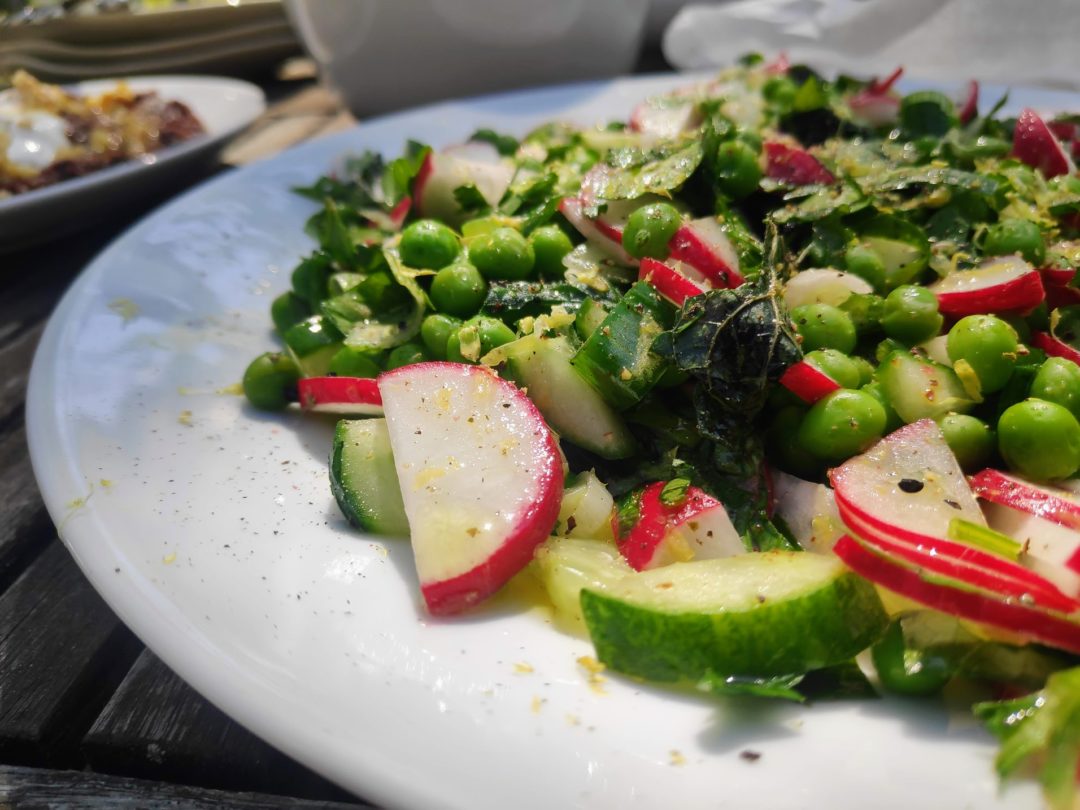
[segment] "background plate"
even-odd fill
[[[445,146],[485,126],[519,133],[551,117],[591,122],[627,115],[635,100],[686,79],[663,77],[571,86],[443,104],[378,120],[212,181],[151,215],[105,251],[74,284],[49,323],[34,365],[26,410],[32,458],[49,510],[77,561],[111,606],[160,657],[219,707],[288,754],[371,800],[395,807],[454,808],[783,808],[1038,807],[1036,787],[1023,783],[1000,794],[992,767],[995,746],[965,713],[951,714],[934,702],[887,700],[806,707],[715,701],[610,677],[598,685],[578,662],[592,647],[554,631],[543,613],[508,594],[482,612],[447,622],[422,615],[408,544],[365,537],[347,528],[329,492],[326,469],[332,421],[251,412],[231,389],[252,357],[274,345],[267,311],[271,298],[288,287],[290,269],[313,246],[301,228],[314,206],[288,190],[327,171],[342,153],[370,148],[396,155],[408,136]],[[1013,107],[1080,108],[1080,99],[1053,93],[1014,92]]]

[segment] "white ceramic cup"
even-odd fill
[[[612,76],[630,71],[639,55],[649,0],[287,0],[288,14],[309,53],[356,114],[370,114],[442,99],[517,87]]]

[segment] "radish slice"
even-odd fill
[[[1042,279],[1046,295],[1046,301],[1050,310],[1080,304],[1080,288],[1070,286],[1076,271],[1071,268],[1044,267],[1039,269]]]
[[[668,243],[669,257],[688,265],[704,275],[715,288],[736,288],[746,281],[741,274],[738,254],[725,233],[721,222],[716,217],[706,217],[683,223]]]
[[[777,57],[771,62],[767,64],[763,67],[763,71],[768,75],[782,75],[786,74],[790,67],[790,62],[786,52],[781,51]]]
[[[478,151],[462,147],[456,151],[428,154],[414,181],[413,190],[416,208],[420,216],[456,222],[461,218],[461,210],[453,192],[461,186],[474,185],[490,206],[496,205],[511,182],[514,171],[513,165],[505,161],[492,162],[474,159]]]
[[[794,185],[823,184],[833,184],[836,178],[812,155],[804,149],[776,141],[769,141],[764,144],[766,159],[766,176],[776,180]]]
[[[838,306],[854,294],[873,294],[873,287],[864,279],[854,274],[837,270],[824,268],[810,268],[797,273],[785,284],[783,295],[785,303],[789,310],[805,304],[822,303]]]
[[[970,80],[967,88],[967,92],[964,101],[959,110],[958,117],[961,124],[965,124],[976,118],[978,111],[979,83],[975,80]]]
[[[621,553],[635,570],[645,570],[677,562],[718,558],[747,553],[742,541],[731,523],[723,504],[696,487],[690,486],[682,503],[676,506],[666,506],[660,498],[667,482],[656,482],[647,486],[640,495],[638,520],[626,535],[616,537]]]
[[[298,399],[301,408],[306,411],[330,413],[345,415],[381,415],[383,411],[381,396],[375,379],[339,376],[301,378],[297,383]]]
[[[606,255],[625,266],[635,266],[639,263],[626,252],[621,243],[621,232],[614,233],[608,228],[601,228],[597,222],[587,217],[584,212],[584,204],[580,198],[564,198],[559,205],[559,210],[563,215],[588,242],[598,248]]]
[[[850,536],[845,536],[835,545],[834,552],[856,573],[886,588],[924,605],[958,617],[1019,633],[1041,642],[1076,653],[1080,653],[1080,624],[1069,615],[1025,604],[1022,600],[974,590],[962,583],[927,577],[917,567],[907,564],[884,552],[871,550]]]
[[[834,391],[839,390],[842,386],[831,377],[806,360],[801,360],[788,367],[779,380],[779,383],[797,396],[804,402],[811,405]]]
[[[781,471],[773,471],[771,475],[776,505],[775,515],[779,517],[803,550],[821,553],[829,553],[844,531],[836,505],[833,491],[823,484],[807,481]]]
[[[1020,477],[988,467],[970,478],[970,484],[975,494],[981,499],[1017,509],[1072,529],[1080,530],[1080,500],[1069,490],[1034,483]]]
[[[1035,346],[1051,356],[1060,357],[1080,365],[1080,352],[1064,342],[1048,333],[1044,332],[1035,332],[1032,337],[1032,341]]]
[[[1023,544],[1023,552],[1020,558],[1021,563],[1056,585],[1062,592],[1075,598],[1080,597],[1080,533],[1074,530],[1014,507],[988,501],[982,506],[988,522],[994,530],[1008,535]]]
[[[675,96],[662,96],[648,99],[635,107],[630,117],[629,124],[631,130],[663,140],[669,140],[684,132],[694,130],[701,122],[698,106],[689,98],[682,98]]]
[[[558,516],[564,480],[562,461],[557,443],[539,412],[523,392],[485,367],[441,362],[426,362],[407,366],[382,374],[378,379],[405,510],[408,518],[417,572],[428,612],[438,615],[460,612],[488,597],[531,561],[534,549],[551,533]]]
[[[895,71],[883,80],[874,80],[871,84],[848,99],[848,106],[856,117],[873,126],[881,126],[893,123],[898,117],[900,98],[889,93],[903,73],[903,67],[898,67]]]
[[[651,258],[645,258],[640,261],[639,280],[644,280],[653,286],[660,295],[680,307],[687,298],[702,294],[712,287],[702,277],[691,278],[682,265],[674,267]]]
[[[929,285],[929,289],[937,295],[940,310],[943,314],[954,317],[961,317],[972,314],[1021,312],[1032,309],[1044,300],[1045,294],[1040,272],[1018,256],[1003,256],[986,260],[976,269],[955,271],[939,281]]]
[[[945,537],[952,518],[961,518],[985,527],[985,520],[960,467],[936,423],[927,418],[906,426],[887,436],[866,452],[851,459],[829,473],[838,501],[843,500],[864,519],[879,524],[895,536],[916,536]]]
[[[1071,174],[1076,170],[1069,155],[1042,118],[1033,109],[1025,108],[1018,117],[1015,128],[1012,155],[1032,167],[1038,169],[1048,178],[1063,174]]]
[[[875,94],[883,94],[889,92],[898,80],[902,77],[904,70],[903,66],[899,66],[888,76],[883,80],[874,79],[870,85],[869,90]]]

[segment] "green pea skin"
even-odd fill
[[[288,291],[275,298],[271,305],[271,316],[278,334],[284,333],[290,327],[310,316],[312,311],[306,301],[293,292]]]
[[[1080,421],[1080,367],[1067,359],[1056,357],[1050,357],[1040,366],[1033,379],[1030,390],[1030,396],[1060,405],[1066,408]]]
[[[763,175],[759,153],[748,144],[740,140],[730,140],[721,143],[717,150],[715,161],[715,171],[718,184],[722,192],[735,199],[745,197],[757,189]]]
[[[450,264],[457,256],[460,250],[460,244],[457,235],[447,226],[433,220],[420,220],[407,226],[401,234],[399,248],[401,259],[407,266],[420,269],[430,269],[437,270]]]
[[[535,263],[535,254],[532,246],[520,232],[513,228],[499,227],[488,233],[475,237],[470,243],[467,251],[469,260],[486,279],[507,280],[524,280],[532,274]]]
[[[798,436],[799,444],[814,456],[827,463],[839,463],[866,449],[883,435],[886,423],[885,409],[874,397],[862,391],[841,389],[826,396],[813,405],[799,427]]]
[[[892,622],[881,639],[871,647],[871,657],[882,685],[889,692],[911,696],[926,696],[938,693],[953,676],[955,665],[941,653],[930,649],[907,648],[900,617]]]
[[[958,374],[963,375],[961,362],[966,363],[978,378],[982,394],[996,392],[1005,386],[1012,374],[1015,366],[1019,344],[1017,333],[1008,323],[993,315],[971,315],[960,319],[949,331],[946,344],[948,354]]]
[[[816,349],[834,349],[849,355],[856,345],[857,336],[853,321],[847,313],[834,306],[819,303],[802,305],[794,308],[790,314],[796,329],[802,339],[801,345],[804,351],[812,351]]]
[[[1042,400],[1030,398],[1007,408],[998,421],[998,448],[1010,469],[1034,480],[1045,481],[1072,476],[1080,467],[1080,424],[1068,409],[1060,405]]]
[[[331,358],[328,369],[330,374],[341,376],[367,378],[374,378],[382,371],[371,353],[366,351],[362,351],[345,345]]]
[[[938,301],[933,292],[924,287],[916,285],[903,285],[893,290],[886,298],[880,323],[887,336],[910,345],[919,343],[937,335],[945,321],[939,311]]]
[[[1040,228],[1033,222],[1021,219],[1007,218],[991,226],[987,231],[983,245],[984,252],[991,256],[1019,254],[1029,262],[1037,266],[1042,264],[1046,256],[1046,245]]]
[[[996,435],[987,423],[971,415],[950,413],[940,418],[938,423],[946,442],[954,454],[962,469],[968,472],[976,471],[986,466],[992,457],[996,444]]]
[[[284,409],[295,397],[295,387],[300,377],[300,373],[293,360],[286,354],[278,352],[267,352],[254,359],[245,370],[242,381],[242,385],[245,395],[252,406],[258,409],[271,411]]]
[[[476,316],[468,321],[448,338],[446,349],[446,359],[452,362],[469,363],[476,362],[491,350],[514,340],[516,336],[513,330],[497,319],[483,316]],[[475,339],[479,339],[479,352],[475,358],[467,357],[463,353],[463,344],[467,344]]]
[[[542,278],[562,278],[565,271],[563,264],[564,257],[573,250],[573,243],[567,234],[557,225],[548,225],[535,229],[528,238],[534,252],[536,270]]]
[[[880,383],[875,380],[863,385],[859,390],[866,394],[871,396],[881,405],[885,412],[886,416],[886,422],[883,435],[890,433],[903,425],[903,421],[894,409],[888,400]]]
[[[667,203],[654,203],[640,207],[631,213],[624,228],[622,238],[622,246],[632,256],[639,259],[644,258],[665,259],[668,255],[668,244],[682,223],[682,215],[675,207]]]
[[[488,285],[476,267],[465,262],[456,262],[439,270],[432,280],[429,295],[436,309],[454,316],[464,318],[473,315],[479,310],[487,295]]]
[[[386,369],[390,370],[417,363],[423,362],[430,359],[425,346],[416,342],[408,342],[394,348],[387,354]]]
[[[859,243],[854,243],[847,248],[844,254],[845,269],[849,272],[862,278],[873,286],[875,290],[882,291],[886,284],[886,269],[883,259],[872,247]]]
[[[773,76],[766,81],[762,89],[762,94],[766,100],[784,109],[790,108],[796,96],[798,89],[794,82],[789,78],[781,76]]]
[[[444,314],[434,314],[425,317],[421,324],[421,340],[432,358],[440,360],[446,360],[447,344],[450,336],[464,324],[460,319]]]
[[[843,388],[858,388],[861,382],[861,373],[858,364],[850,357],[834,349],[819,349],[807,353],[804,358],[809,363],[830,377]]]

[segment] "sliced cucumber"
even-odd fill
[[[621,417],[606,403],[601,395],[583,378],[571,363],[573,349],[564,337],[544,338],[532,334],[500,347],[502,356],[506,358],[504,374],[525,389],[550,426],[565,439],[604,458],[618,459],[630,457],[637,448],[635,440]]]
[[[304,377],[324,376],[328,372],[332,358],[341,349],[343,337],[328,319],[321,315],[314,315],[297,323],[285,331],[283,338],[289,352]]]
[[[586,629],[582,613],[580,596],[583,588],[601,590],[614,584],[633,571],[613,543],[593,539],[551,538],[537,550],[534,560],[534,569],[555,608],[557,619],[568,629],[584,634]]]
[[[379,418],[359,420],[341,420],[336,428],[330,466],[330,478],[332,491],[343,513],[350,523],[361,529],[379,534],[405,537],[409,535],[409,527],[404,509],[385,419]]]
[[[908,352],[893,351],[882,363],[878,371],[879,379],[886,398],[903,421],[909,424],[924,418],[936,419],[950,412],[967,413],[975,406],[956,373],[944,365],[920,358]]]
[[[608,310],[604,305],[592,298],[587,298],[582,303],[575,317],[575,329],[582,340],[587,340],[609,314]]]
[[[656,681],[698,680],[708,674],[762,676],[798,673],[844,662],[871,644],[887,626],[887,616],[873,585],[848,571],[837,559],[820,555],[778,551],[675,564],[627,576],[602,591],[587,588],[581,592],[582,611],[600,660],[612,669]]]
[[[614,500],[610,493],[593,471],[589,470],[580,474],[566,486],[561,504],[556,534],[566,537],[600,539],[614,542],[612,519],[614,511]]]

